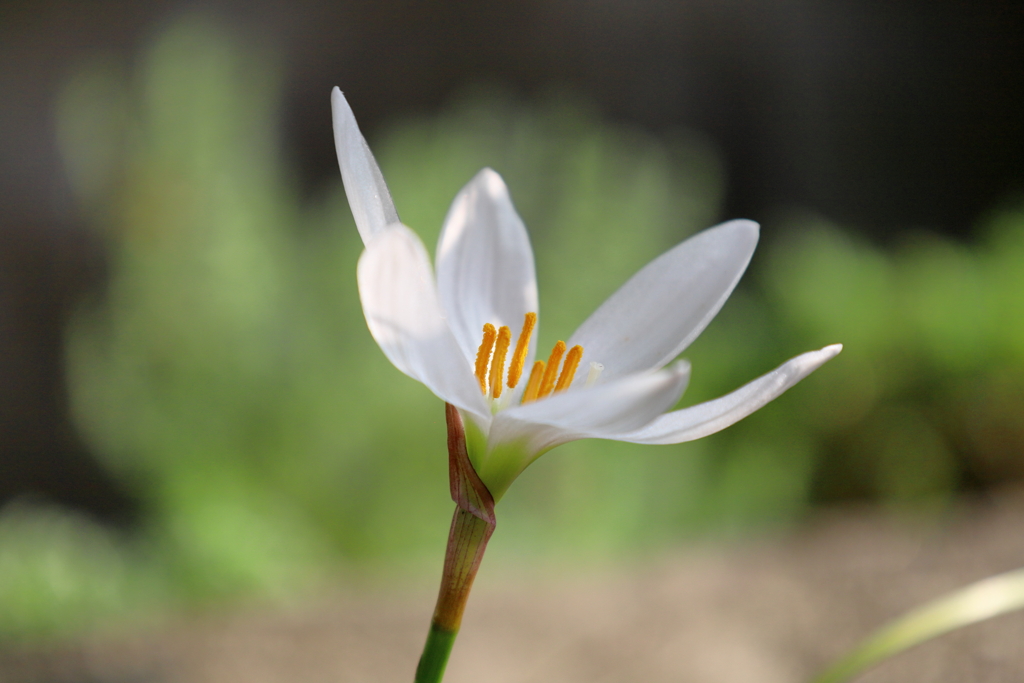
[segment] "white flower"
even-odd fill
[[[682,395],[690,375],[688,362],[670,362],[694,340],[721,308],[746,268],[758,240],[758,224],[736,219],[695,235],[652,261],[615,292],[541,365],[533,361],[538,302],[533,256],[527,232],[498,173],[484,168],[457,195],[448,214],[437,247],[435,279],[425,247],[415,233],[401,223],[379,169],[339,88],[332,91],[334,133],[342,176],[355,221],[366,248],[358,263],[359,291],[368,327],[383,351],[398,369],[427,386],[435,395],[458,408],[466,419],[470,456],[476,471],[497,502],[513,480],[540,454],[560,444],[580,438],[600,438],[648,444],[669,444],[692,440],[718,432],[764,406],[841,351],[839,343],[801,355],[722,398],[666,414]],[[536,365],[539,372],[532,382],[524,377]]]

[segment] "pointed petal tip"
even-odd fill
[[[726,244],[742,250],[752,255],[759,240],[760,227],[757,222],[747,219],[734,219],[719,224],[696,234],[694,238],[710,239],[722,244]]]
[[[788,364],[793,368],[800,377],[804,377],[835,357],[844,349],[842,344],[838,343],[826,346],[818,350],[804,353],[790,360]]]
[[[347,134],[361,136],[354,114],[349,103],[339,87],[335,86],[332,90],[331,95],[332,121],[333,120],[336,143],[337,145],[339,132],[343,131]]]
[[[478,186],[487,192],[490,197],[498,197],[509,194],[507,188],[502,177],[490,167],[483,167],[476,175],[471,182],[471,184]]]
[[[354,118],[346,98],[338,86],[333,86],[331,93],[332,114],[335,120],[344,115]]]
[[[808,354],[814,356],[816,361],[821,364],[830,360],[839,354],[844,349],[843,344],[837,343],[823,347],[817,351],[813,351]]]
[[[745,238],[756,244],[759,238],[760,224],[754,221],[747,219],[733,219],[711,229],[726,231],[734,233],[739,238]]]

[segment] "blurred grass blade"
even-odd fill
[[[928,603],[895,620],[867,639],[852,652],[815,679],[812,683],[837,683],[847,680],[878,662],[928,640],[959,628],[1010,612],[1024,608],[1024,568],[983,580]]]

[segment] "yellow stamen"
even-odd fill
[[[558,373],[559,365],[566,348],[564,341],[559,340],[554,347],[548,360],[538,393],[538,398],[543,398],[551,393],[555,385],[555,381]]]
[[[537,399],[538,394],[545,368],[545,361],[536,361],[533,366],[525,389],[521,401],[522,405],[531,402]]]
[[[501,326],[498,331],[496,344],[490,370],[490,385],[493,398],[499,398],[502,393],[502,382],[507,352],[509,348],[511,340],[511,332],[509,327],[505,326]]]
[[[522,375],[523,370],[529,346],[529,341],[534,327],[536,323],[537,316],[535,312],[530,312],[525,314],[525,318],[522,330],[518,338],[516,346],[509,370],[507,387],[512,388],[516,387]]]
[[[566,390],[570,385],[573,380],[583,354],[583,347],[579,345],[575,345],[567,353],[563,367],[554,390],[557,393]]]
[[[487,391],[487,372],[492,350],[497,333],[493,325],[487,322],[483,327],[483,338],[477,354],[475,366],[475,376],[477,377],[482,393],[486,395]]]

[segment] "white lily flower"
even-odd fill
[[[457,407],[466,419],[470,460],[496,502],[512,482],[538,455],[573,439],[600,438],[647,444],[673,444],[700,438],[722,430],[768,403],[841,351],[839,343],[803,354],[726,396],[685,409],[666,412],[679,401],[690,375],[688,362],[671,362],[699,335],[723,305],[747,267],[758,239],[758,224],[737,219],[699,233],[650,262],[601,305],[546,361],[534,361],[538,298],[532,250],[526,229],[514,208],[503,180],[494,170],[483,169],[457,195],[446,218],[437,248],[435,278],[427,251],[415,233],[400,223],[384,179],[339,88],[332,90],[333,127],[341,172],[355,222],[366,247],[358,263],[358,284],[366,321],[373,337],[396,368],[427,386],[436,396]]]

